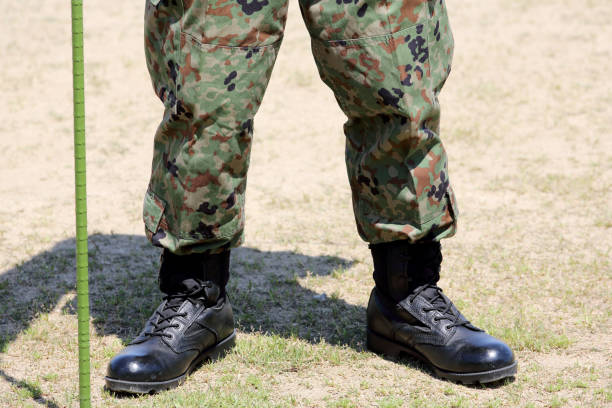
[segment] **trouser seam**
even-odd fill
[[[205,48],[216,48],[225,49],[233,51],[247,51],[256,48],[279,48],[284,36],[281,35],[279,39],[273,43],[269,44],[261,45],[235,46],[220,45],[208,43],[203,43],[196,37],[192,34],[187,32],[181,31],[179,35],[189,37],[198,47]]]
[[[348,42],[346,43],[355,42],[359,42],[365,40],[373,40],[383,38],[389,38],[396,35],[400,34],[403,32],[412,29],[419,24],[415,23],[411,25],[403,28],[395,32],[390,33],[378,34],[370,36],[366,36],[355,38],[338,39],[328,40],[322,39],[315,36],[309,33],[311,38],[311,39],[327,44],[331,44],[343,42]]]

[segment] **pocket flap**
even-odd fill
[[[143,219],[146,227],[151,233],[156,233],[165,209],[165,203],[151,191],[147,190],[144,200],[143,211]]]

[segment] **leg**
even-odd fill
[[[253,127],[253,118],[262,100],[281,42],[287,11],[287,0],[239,1],[229,3],[198,0],[147,0],[145,19],[145,46],[147,63],[155,91],[165,106],[164,116],[155,136],[152,174],[144,205],[144,219],[147,235],[154,245],[165,247],[177,254],[197,252],[216,252],[239,245],[243,236],[245,189]]]
[[[230,248],[240,244],[244,226],[244,198],[254,116],[263,96],[281,41],[287,7],[286,0],[238,0],[234,3],[212,2],[201,0],[146,0],[145,39],[147,63],[156,93],[165,105],[164,117],[155,136],[152,176],[144,203],[144,218],[147,235],[153,244],[164,248],[159,275],[160,288],[166,295],[137,338],[109,362],[105,386],[112,390],[139,393],[154,392],[178,386],[201,361],[218,357],[234,344],[233,312],[224,288],[229,278]]]
[[[347,169],[353,196],[353,205],[359,233],[366,242],[375,243],[404,239],[414,242],[421,240],[437,240],[454,234],[456,212],[453,193],[449,183],[446,155],[439,136],[439,121],[440,113],[437,97],[450,71],[453,41],[442,1],[409,0],[344,2],[325,0],[320,2],[302,1],[302,10],[312,36],[312,48],[322,79],[331,88],[348,119],[345,124]]]
[[[472,325],[460,313],[437,285],[442,257],[438,240],[455,234],[456,208],[448,177],[446,157],[439,135],[440,112],[437,97],[450,71],[453,41],[443,0],[392,0],[388,2],[362,0],[355,2],[302,0],[302,11],[312,37],[312,48],[322,78],[331,88],[348,119],[345,125],[347,166],[358,230],[362,238],[370,243],[374,262],[376,286],[372,292],[367,311],[368,347],[374,351],[388,355],[410,354],[426,361],[439,376],[466,383],[494,381],[516,374],[516,361],[508,346]]]

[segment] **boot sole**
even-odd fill
[[[367,348],[375,353],[397,358],[404,354],[411,356],[425,363],[432,368],[435,374],[439,377],[467,385],[479,383],[482,384],[489,383],[501,380],[505,378],[514,376],[517,372],[518,363],[516,361],[512,364],[508,366],[492,370],[479,372],[461,373],[443,370],[435,366],[424,356],[416,350],[406,345],[395,342],[380,335],[368,329],[367,332]]]
[[[119,393],[142,394],[153,394],[162,391],[168,390],[179,386],[186,380],[187,376],[199,366],[199,364],[206,360],[214,361],[226,355],[235,344],[236,333],[235,330],[232,334],[214,346],[204,351],[194,360],[183,374],[175,378],[160,382],[138,382],[121,380],[105,377],[106,388],[111,391]]]

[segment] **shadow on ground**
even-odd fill
[[[365,312],[363,307],[349,304],[333,296],[327,296],[321,301],[319,294],[300,286],[297,279],[306,275],[321,276],[329,275],[335,270],[347,270],[354,262],[331,256],[309,256],[287,251],[266,252],[242,246],[232,252],[232,272],[229,291],[235,312],[237,326],[243,331],[269,333],[285,336],[296,336],[316,343],[322,339],[331,344],[344,344],[362,350]],[[95,234],[89,237],[90,306],[93,323],[98,335],[116,335],[128,343],[140,330],[144,322],[162,299],[157,287],[157,276],[159,249],[151,247],[143,236]],[[9,301],[0,302],[0,351],[4,352],[17,335],[27,329],[39,314],[49,312],[56,307],[63,295],[75,292],[75,268],[74,239],[69,239],[58,243],[52,248],[5,272],[0,275],[0,297]],[[62,312],[72,314],[76,312],[76,299],[64,304]]]
[[[52,400],[47,399],[42,396],[43,393],[40,387],[36,384],[23,380],[19,380],[9,375],[1,369],[0,372],[0,377],[30,397],[40,404],[48,408],[60,408],[60,406]]]

